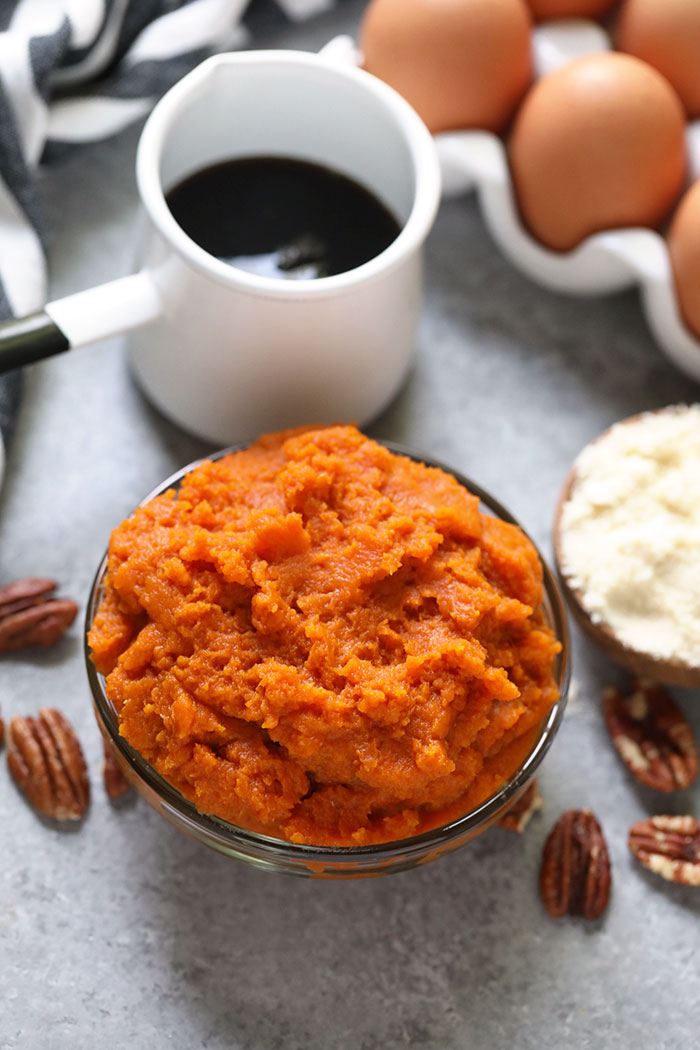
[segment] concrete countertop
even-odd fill
[[[85,746],[93,787],[93,803],[81,828],[56,829],[35,816],[0,763],[0,807],[4,847],[0,856],[0,1047],[4,1050],[108,1049],[389,1050],[400,1047],[469,1050],[647,1047],[691,1050],[700,1024],[700,968],[697,961],[699,891],[671,886],[642,871],[627,853],[628,825],[653,812],[698,812],[698,787],[667,801],[633,784],[610,747],[599,709],[601,689],[621,675],[575,633],[575,691],[563,726],[539,777],[546,805],[522,838],[497,829],[436,864],[386,879],[343,883],[301,881],[260,872],[207,851],[174,830],[140,799],[110,807],[100,782],[101,742],[92,716],[79,625],[51,652],[4,657],[0,669],[0,706],[5,717],[57,705],[73,721]],[[399,397],[369,432],[411,446],[461,469],[506,503],[549,556],[552,515],[559,487],[578,449],[613,421],[641,410],[698,397],[698,387],[675,371],[652,342],[633,292],[587,301],[553,295],[530,283],[505,261],[490,241],[472,197],[444,203],[427,247],[427,293],[414,370]],[[210,449],[170,425],[144,401],[129,377],[122,339],[34,368],[0,500],[0,579],[40,573],[60,580],[62,592],[84,601],[110,529],[164,476]],[[132,263],[137,203],[133,172],[136,130],[76,153],[45,171],[42,192],[53,232],[51,247],[52,298],[129,271]],[[548,919],[536,889],[540,851],[549,828],[564,808],[590,806],[602,822],[612,857],[614,889],[608,913],[598,925]],[[270,41],[276,46],[316,47],[339,31],[355,31],[363,2]],[[677,696],[700,732],[700,694],[678,691]]]

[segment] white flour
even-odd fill
[[[577,479],[561,516],[561,541],[564,572],[594,621],[607,623],[624,644],[660,659],[678,659],[692,666],[700,666],[700,404],[644,414],[633,422],[618,424],[582,452],[575,464]]]

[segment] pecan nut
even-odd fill
[[[12,777],[34,807],[47,817],[58,820],[80,819],[88,808],[90,791],[86,765],[80,744],[71,726],[59,711],[43,707],[36,718],[15,716],[9,726],[7,762]]]
[[[640,782],[658,791],[668,792],[688,787],[698,775],[698,753],[691,726],[668,692],[660,686],[647,682],[636,682],[628,696],[612,686],[603,693],[603,709],[605,721],[615,747],[623,761]]]
[[[10,615],[37,603],[45,600],[56,590],[56,585],[53,581],[43,578],[24,578],[0,588],[0,616]]]
[[[541,896],[547,912],[556,919],[568,914],[594,920],[601,916],[608,903],[611,884],[611,868],[606,844],[599,823],[589,810],[571,810],[564,813],[553,827],[544,846],[539,882]]]
[[[125,795],[129,790],[130,786],[119,765],[111,746],[104,742],[103,778],[106,794],[112,800],[118,799]]]
[[[535,812],[541,809],[543,805],[543,799],[539,792],[536,778],[533,778],[526,788],[498,821],[498,826],[517,833],[523,833]]]
[[[0,653],[36,646],[49,646],[58,641],[74,621],[78,608],[74,601],[52,598],[56,585],[53,581],[40,578],[26,578],[0,588]]]
[[[639,822],[630,827],[628,843],[630,849],[635,856],[647,869],[669,881],[687,886],[700,886],[700,821],[691,816],[656,816]]]

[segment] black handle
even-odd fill
[[[64,333],[44,310],[21,318],[12,319],[0,324],[0,374],[63,352],[71,348],[69,341]]]

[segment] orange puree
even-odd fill
[[[89,635],[94,663],[106,676],[107,690],[119,713],[121,734],[199,810],[291,842],[349,846],[407,837],[465,812],[490,795],[522,760],[542,719],[558,696],[552,668],[559,647],[541,612],[542,570],[534,547],[518,528],[478,512],[478,500],[448,474],[392,453],[348,426],[270,434],[245,450],[196,467],[175,490],[156,497],[119,526],[111,536],[105,596]]]

